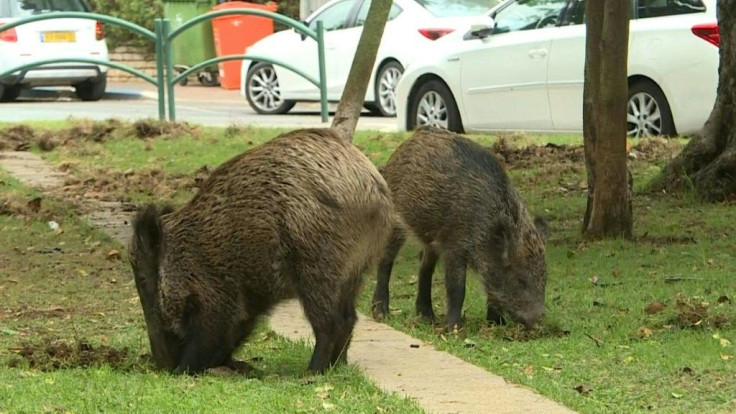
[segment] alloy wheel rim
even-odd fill
[[[447,107],[443,98],[436,91],[429,91],[421,97],[417,110],[417,125],[426,125],[446,129],[448,128],[448,122]]]
[[[630,97],[627,107],[627,132],[628,136],[637,138],[657,136],[662,134],[662,115],[659,107],[654,97],[646,92],[639,92]]]
[[[395,92],[401,73],[398,68],[390,67],[383,72],[379,82],[379,86],[378,90],[379,94],[379,99],[381,106],[388,115],[394,115],[396,112],[396,92]]]
[[[248,88],[251,100],[259,109],[270,111],[279,107],[283,102],[280,92],[280,88],[275,70],[271,67],[264,67],[260,69],[251,77]]]

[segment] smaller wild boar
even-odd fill
[[[377,283],[373,298],[373,317],[379,320],[388,314],[389,280],[394,261],[406,239],[406,229],[410,230],[423,244],[416,302],[417,313],[434,320],[431,296],[431,280],[439,255],[444,256],[447,303],[446,329],[452,330],[462,327],[462,310],[465,294],[466,269],[471,268],[480,274],[487,296],[487,321],[502,324],[504,312],[510,314],[511,318],[530,328],[543,314],[546,279],[545,249],[542,229],[547,228],[543,220],[532,218],[504,170],[490,150],[462,136],[437,128],[419,127],[411,138],[401,144],[381,171],[389,186],[396,209],[405,224],[396,225],[377,270]]]
[[[309,366],[311,372],[322,372],[335,363],[344,361],[356,319],[355,301],[361,282],[361,273],[378,258],[389,237],[394,216],[389,190],[378,170],[356,147],[339,139],[335,133],[327,129],[306,129],[287,133],[231,159],[213,171],[192,200],[178,211],[160,210],[151,205],[140,208],[133,223],[134,234],[129,244],[129,256],[146,323],[154,361],[159,368],[177,373],[195,373],[216,366],[242,367],[230,357],[251,332],[258,319],[283,299],[298,297],[315,334],[316,344]]]

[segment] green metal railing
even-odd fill
[[[24,18],[0,25],[0,32],[12,29],[18,26],[34,22],[53,19],[70,18],[78,18],[98,21],[120,26],[137,33],[154,42],[156,51],[156,67],[163,67],[163,46],[162,37],[157,29],[156,34],[145,28],[125,20],[101,14],[82,12],[51,12]],[[165,108],[164,91],[165,82],[160,81],[164,78],[159,75],[155,79],[142,72],[127,66],[113,62],[87,58],[57,58],[31,62],[0,72],[0,78],[34,67],[45,65],[61,63],[86,63],[116,68],[138,77],[156,86],[159,94],[158,101],[159,118],[164,120],[166,116]]]
[[[249,9],[228,9],[219,11],[210,12],[196,17],[187,21],[175,30],[171,31],[169,21],[164,18],[163,29],[163,37],[165,41],[165,61],[167,90],[169,98],[169,119],[173,121],[176,117],[176,109],[174,97],[174,88],[176,84],[190,74],[204,67],[230,60],[250,60],[269,63],[283,67],[296,73],[319,88],[320,92],[321,112],[322,122],[328,122],[328,106],[327,97],[323,23],[319,20],[315,31],[300,22],[285,16],[275,13],[261,10]],[[317,42],[319,81],[293,66],[283,62],[263,56],[245,54],[241,55],[228,55],[209,59],[190,68],[177,76],[174,72],[171,49],[171,42],[183,32],[196,25],[225,15],[251,15],[269,18],[293,28],[300,33],[312,38]]]
[[[88,58],[56,58],[31,62],[0,72],[0,78],[38,66],[61,63],[86,63],[110,67],[124,71],[142,79],[156,86],[158,93],[158,107],[159,119],[166,120],[166,106],[168,102],[168,117],[170,121],[176,121],[175,85],[190,74],[204,67],[230,60],[250,60],[269,63],[283,67],[296,73],[320,89],[320,97],[322,122],[328,122],[328,108],[323,24],[319,20],[315,31],[294,19],[272,12],[249,9],[231,9],[207,13],[191,19],[175,30],[171,30],[170,20],[166,19],[154,19],[154,32],[122,19],[100,14],[81,12],[51,12],[25,18],[0,26],[0,32],[30,23],[45,20],[65,18],[79,18],[98,21],[120,26],[137,33],[154,42],[156,67],[156,79],[136,69],[114,62]],[[183,32],[196,24],[227,15],[253,15],[272,19],[293,28],[298,32],[312,38],[317,42],[319,79],[315,79],[296,67],[280,61],[263,56],[245,54],[221,56],[201,62],[178,75],[174,72],[171,47],[172,41]]]

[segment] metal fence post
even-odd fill
[[[159,120],[164,121],[166,120],[166,103],[165,101],[166,97],[165,92],[167,83],[164,74],[164,42],[163,23],[161,19],[155,19],[154,26],[156,38],[155,39],[155,53],[157,76],[158,107],[159,115]]]
[[[324,41],[324,29],[322,20],[318,20],[316,26],[319,67],[319,81],[321,109],[321,114],[322,122],[324,123],[328,122],[329,114],[327,95],[326,72]]]
[[[164,51],[165,69],[166,73],[165,78],[165,83],[167,92],[169,119],[169,121],[176,121],[176,109],[174,88],[175,84],[172,82],[175,76],[173,66],[173,61],[170,35],[171,31],[170,21],[167,19],[162,19],[162,26],[164,45]]]

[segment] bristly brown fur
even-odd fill
[[[357,148],[339,139],[330,129],[304,129],[287,133],[231,159],[213,171],[194,198],[180,210],[161,216],[163,253],[156,268],[160,270],[155,305],[160,311],[163,329],[184,343],[178,353],[177,371],[196,371],[218,364],[224,364],[252,329],[257,319],[284,298],[298,297],[315,332],[316,344],[310,367],[314,371],[320,371],[343,359],[356,318],[355,302],[363,271],[378,258],[387,239],[395,216],[386,183],[373,165]],[[150,209],[140,215],[142,225],[134,224],[136,238],[156,240],[156,222]],[[139,243],[133,250],[133,256],[145,256],[140,247],[154,244]],[[149,337],[162,335],[149,329]]]
[[[392,154],[382,172],[389,186],[397,210],[411,232],[424,244],[417,301],[417,311],[426,317],[434,318],[431,302],[431,281],[434,268],[439,256],[445,257],[448,298],[448,328],[462,325],[461,309],[464,296],[466,267],[480,272],[488,294],[490,319],[499,319],[501,311],[508,311],[516,319],[530,324],[543,313],[546,278],[545,251],[543,236],[499,162],[490,150],[460,135],[437,128],[421,127]],[[394,233],[378,269],[378,281],[374,297],[374,316],[382,319],[388,312],[388,283],[393,262],[406,237],[399,227]]]

